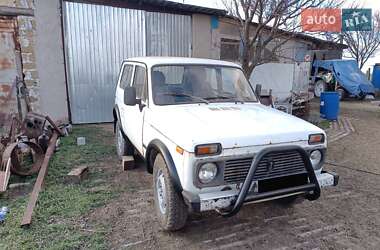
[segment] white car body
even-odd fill
[[[151,69],[156,65],[186,64],[203,65],[215,65],[242,68],[237,64],[215,60],[190,58],[141,57],[129,59],[123,62],[121,70],[126,65],[138,65],[144,67],[147,73],[147,100],[140,105],[130,106],[124,104],[124,90],[120,87],[121,73],[117,86],[115,100],[115,109],[114,113],[115,119],[119,119],[124,133],[143,157],[148,158],[147,149],[153,141],[161,141],[167,148],[172,158],[184,193],[199,197],[200,211],[225,208],[229,206],[238,193],[241,185],[228,184],[200,187],[195,184],[197,175],[195,165],[201,162],[224,159],[237,158],[249,155],[253,156],[264,149],[282,146],[298,146],[307,151],[318,149],[326,150],[327,144],[326,140],[322,143],[315,145],[308,144],[309,136],[313,134],[322,134],[326,137],[325,132],[319,128],[301,119],[263,105],[259,102],[253,103],[236,103],[230,102],[181,104],[177,105],[156,105],[153,101]],[[210,143],[220,143],[222,147],[221,153],[217,155],[200,157],[195,155],[195,146]],[[336,185],[335,178],[332,174],[323,172],[321,167],[315,174],[321,187]],[[177,146],[184,150],[182,154],[177,151]],[[129,84],[133,84],[133,78]]]

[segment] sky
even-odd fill
[[[217,8],[224,9],[223,1],[221,0],[170,0],[172,1],[189,4],[213,8]],[[376,10],[380,11],[380,0],[346,0],[343,6],[344,7],[350,7],[353,3],[357,3],[361,4],[363,8],[372,8],[374,13]],[[372,73],[373,65],[376,63],[380,63],[380,50],[374,57],[369,59],[369,60],[365,65],[362,70],[365,72],[369,68],[370,68]]]

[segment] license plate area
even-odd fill
[[[306,184],[308,183],[308,176],[305,172],[304,174],[293,175],[289,176],[275,178],[263,180],[259,180],[257,184],[258,184],[258,193],[262,193],[282,189],[289,188]]]

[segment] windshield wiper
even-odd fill
[[[244,101],[239,99],[239,98],[232,96],[214,96],[210,97],[207,97],[204,99],[209,100],[222,99],[226,100],[230,100],[234,102],[237,102],[244,103]]]
[[[233,99],[236,97],[230,96],[212,96],[208,97],[203,98],[207,100],[222,99]]]
[[[200,97],[190,95],[181,93],[162,93],[162,95],[174,96],[181,97],[188,97],[193,99],[196,100],[200,101],[204,103],[209,104],[209,100],[208,102],[207,100]]]

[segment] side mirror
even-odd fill
[[[261,84],[256,84],[255,88],[255,92],[258,97],[260,98],[261,94],[262,86]]]
[[[124,92],[124,104],[126,105],[133,106],[137,104],[138,104],[138,102],[136,98],[136,91],[135,87],[133,87],[127,86],[129,87],[125,87]]]

